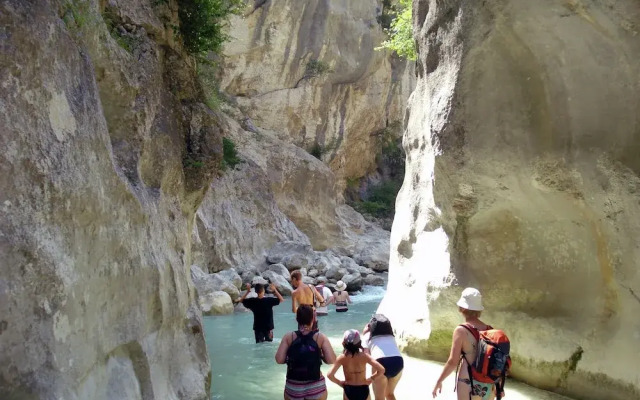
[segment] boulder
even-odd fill
[[[388,246],[380,246],[378,247],[368,247],[361,249],[358,253],[354,255],[354,259],[359,265],[363,265],[377,272],[384,272],[389,270],[389,250]]]
[[[282,295],[289,295],[292,293],[293,289],[289,282],[288,282],[286,278],[272,270],[268,270],[263,273],[262,277],[271,281]]]
[[[290,273],[288,269],[282,264],[278,263],[279,264],[273,264],[268,266],[267,269],[268,271],[272,271],[283,277],[288,281],[290,281]]]
[[[281,263],[287,265],[288,269],[290,266],[286,264],[297,265],[297,268],[290,268],[293,269],[297,269],[308,264],[307,258],[313,255],[312,247],[307,243],[292,241],[283,241],[277,243],[268,251],[267,260],[270,264],[274,264]]]
[[[317,269],[321,273],[322,273],[332,267],[336,267],[339,268],[342,264],[342,260],[331,251],[323,251],[321,252],[315,252],[311,260],[310,267]]]
[[[214,291],[205,294],[199,297],[199,304],[204,315],[219,315],[230,314],[234,312],[234,306],[231,298],[228,293],[221,291]]]
[[[365,285],[376,286],[384,286],[385,282],[385,280],[382,276],[373,274],[364,277],[364,283]]]
[[[302,282],[305,284],[310,284],[315,286],[317,281],[313,277],[307,276],[303,276],[302,278]]]
[[[351,274],[347,274],[343,276],[341,280],[347,285],[347,292],[353,292],[361,290],[364,284],[364,280],[359,273],[355,273]]]
[[[225,280],[233,284],[236,288],[241,289],[243,281],[241,277],[236,271],[234,268],[228,268],[230,269],[223,270],[215,274],[219,276]]]
[[[215,291],[223,291],[229,294],[233,300],[237,299],[239,296],[239,291],[237,287],[223,275],[215,274],[208,274],[203,271],[197,265],[191,265],[191,276],[197,291],[200,296],[202,296]]]
[[[308,276],[314,278],[319,276],[319,271],[317,269],[313,268],[309,270],[307,274]]]
[[[253,286],[257,284],[267,285],[269,284],[267,280],[262,276],[254,276],[250,283]],[[266,274],[268,272],[274,274],[279,275],[272,271],[265,271]]]
[[[348,269],[337,267],[331,267],[325,272],[325,276],[326,276],[328,280],[335,281],[341,280],[343,276],[349,273]]]

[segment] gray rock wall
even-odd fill
[[[219,160],[221,134],[216,117],[198,103],[199,90],[193,79],[193,70],[162,20],[175,23],[175,14],[165,5],[154,6],[151,1],[65,2],[5,0],[0,3],[0,183],[0,399],[205,399],[209,398],[210,370],[199,310],[189,278],[190,244],[193,216]],[[203,164],[203,169],[183,162],[186,158]],[[115,38],[108,31],[118,29]]]
[[[402,119],[406,102],[414,83],[411,65],[386,52],[374,50],[387,38],[376,20],[382,9],[381,0],[338,1],[316,0],[280,0],[252,2],[257,8],[249,7],[243,17],[232,20],[230,34],[232,40],[226,45],[221,88],[237,98],[238,103],[259,127],[278,132],[283,140],[307,149],[318,143],[323,149],[322,159],[328,163],[336,175],[339,186],[343,189],[347,178],[359,178],[374,171],[378,141],[375,133],[389,124]]]
[[[639,216],[640,76],[640,4],[635,1],[531,1],[521,0],[472,2],[420,0],[414,3],[414,25],[419,46],[418,83],[410,101],[404,145],[407,155],[407,171],[392,231],[389,291],[381,307],[397,319],[410,353],[440,359],[446,358],[453,328],[461,320],[454,303],[463,286],[476,286],[483,292],[487,310],[483,316],[488,323],[504,328],[513,340],[514,376],[537,386],[586,399],[624,399],[640,397],[640,378],[635,367],[639,353],[633,349],[640,337],[640,281],[638,257]],[[400,301],[418,305],[402,315],[393,308]]]

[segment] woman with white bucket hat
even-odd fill
[[[457,326],[453,332],[453,341],[449,357],[435,386],[432,393],[434,399],[442,390],[442,383],[447,376],[454,372],[462,360],[460,371],[456,384],[457,400],[490,400],[495,398],[495,387],[491,385],[485,385],[474,381],[472,389],[467,360],[476,360],[477,341],[470,329],[481,331],[493,328],[483,322],[479,318],[484,308],[482,304],[482,296],[479,290],[472,288],[465,288],[462,293],[460,298],[456,304],[465,321],[466,327],[462,325]]]
[[[346,292],[347,285],[341,280],[336,283],[336,291],[333,295],[333,301],[336,305],[336,312],[344,312],[348,311],[348,305],[352,302],[347,291]]]

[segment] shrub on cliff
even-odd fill
[[[385,48],[396,52],[401,57],[411,60],[415,60],[417,56],[415,42],[413,36],[412,13],[412,0],[399,0],[394,9],[395,13],[388,29],[385,30],[389,36],[388,40],[384,41],[378,49]]]
[[[224,31],[229,18],[233,14],[239,14],[244,7],[244,0],[178,0],[179,7],[178,12],[180,23],[179,30],[184,42],[185,47],[190,53],[200,55],[209,52],[220,53],[223,44],[229,37]]]

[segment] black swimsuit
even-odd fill
[[[348,400],[367,400],[370,394],[368,385],[349,385],[345,384],[343,388],[344,388],[344,393]]]

